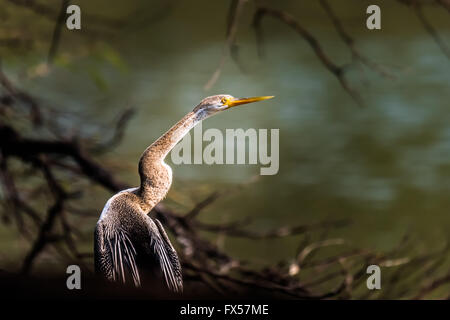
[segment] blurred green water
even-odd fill
[[[329,72],[322,66],[306,43],[296,33],[269,17],[263,23],[266,38],[265,59],[258,59],[254,34],[250,24],[254,6],[250,3],[244,12],[237,38],[246,72],[242,72],[229,58],[218,81],[210,91],[204,92],[203,87],[218,64],[223,49],[228,2],[222,1],[175,1],[166,6],[158,2],[121,2],[113,5],[108,1],[80,1],[82,13],[97,14],[124,20],[123,25],[99,39],[64,31],[56,65],[46,77],[20,78],[20,85],[52,105],[81,115],[92,123],[109,124],[122,109],[130,105],[138,107],[138,115],[131,121],[121,145],[104,158],[128,169],[118,172],[122,179],[132,184],[138,184],[136,165],[142,150],[206,96],[225,92],[235,96],[276,95],[272,101],[230,111],[205,121],[202,128],[280,128],[280,169],[278,175],[262,177],[240,190],[237,186],[260,174],[258,165],[173,165],[175,179],[166,204],[181,210],[188,210],[195,200],[200,200],[212,190],[227,190],[227,194],[201,215],[205,221],[224,222],[250,215],[255,221],[253,227],[261,230],[282,225],[291,225],[333,218],[350,218],[354,224],[344,229],[333,230],[330,235],[344,238],[357,245],[383,250],[392,248],[407,232],[417,239],[417,253],[440,248],[449,228],[450,155],[449,62],[409,9],[393,1],[382,4],[382,31],[370,31],[365,28],[366,1],[347,0],[331,3],[363,53],[396,73],[396,80],[386,79],[367,69],[362,73],[355,67],[348,71],[349,80],[361,93],[368,106],[359,108]],[[28,32],[42,40],[34,50],[4,56],[4,66],[11,76],[23,73],[44,61],[53,25],[41,19],[29,20],[30,13],[23,13],[12,7],[4,26]],[[352,58],[316,2],[279,1],[275,6],[286,10],[298,18],[319,40],[328,54],[339,64],[349,62]],[[228,238],[224,244],[230,252],[243,257],[251,256],[264,261],[293,256],[299,238],[288,238],[284,240],[252,242]],[[444,40],[450,43],[450,26],[447,12],[438,8],[429,8],[425,11]],[[87,201],[100,211],[109,195],[103,194]],[[1,232],[4,248],[16,239],[2,228]],[[92,229],[96,219],[86,220],[86,232]],[[89,32],[90,19],[80,32]],[[68,130],[80,124],[67,122]]]

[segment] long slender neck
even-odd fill
[[[198,123],[200,122],[205,118],[200,113],[191,112],[186,115],[165,133],[146,149],[141,157],[141,162],[145,163],[149,160],[153,161],[158,160],[162,161],[178,142]]]
[[[144,202],[144,206],[148,211],[152,208],[165,197],[170,187],[172,178],[171,169],[164,162],[165,157],[172,149],[195,125],[203,120],[207,116],[201,112],[191,112],[186,115],[172,127],[145,150],[140,159],[139,166],[139,171],[141,182],[140,188],[138,190],[138,194]]]

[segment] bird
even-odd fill
[[[138,166],[138,171],[140,178],[140,186],[120,191],[111,197],[106,203],[97,222],[94,233],[94,256],[95,272],[107,280],[114,282],[128,283],[137,287],[144,287],[147,278],[159,284],[170,292],[182,293],[183,289],[182,271],[178,256],[167,235],[160,221],[149,216],[150,211],[166,197],[172,182],[172,168],[163,161],[173,147],[198,123],[221,112],[237,106],[273,98],[273,96],[262,96],[247,98],[235,98],[227,93],[204,98],[192,111],[188,113],[153,143],[145,149],[140,158]]]

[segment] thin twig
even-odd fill
[[[336,65],[329,57],[322,48],[322,47],[315,37],[291,15],[283,11],[276,9],[264,7],[259,7],[254,16],[253,25],[261,38],[261,21],[264,16],[268,15],[278,19],[286,24],[297,32],[311,47],[317,57],[326,68],[337,78],[341,85],[359,106],[363,107],[364,103],[362,98],[358,92],[351,87],[345,76],[344,67]]]

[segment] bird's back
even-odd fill
[[[96,271],[111,281],[120,281],[126,283],[133,283],[137,286],[145,285],[150,282],[154,285],[158,283],[165,283],[168,288],[174,291],[182,291],[181,269],[177,255],[159,221],[154,221],[144,212],[139,204],[140,199],[134,193],[135,188],[118,193],[107,202],[95,229],[95,245],[94,250]]]

